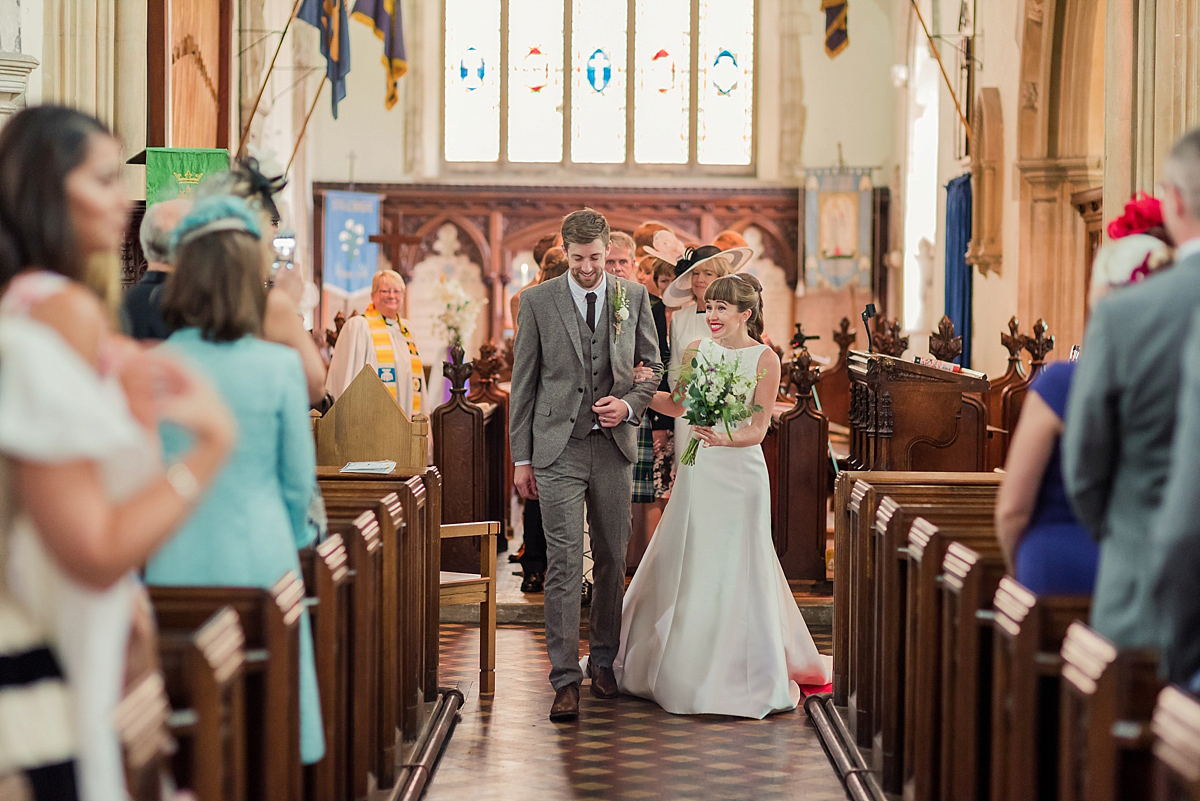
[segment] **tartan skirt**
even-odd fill
[[[650,503],[656,500],[654,473],[654,459],[653,436],[649,415],[645,414],[638,429],[637,440],[637,460],[633,466],[633,486],[632,503]]]

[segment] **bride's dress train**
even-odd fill
[[[823,685],[829,681],[831,660],[818,652],[794,600],[772,544],[769,481],[761,446],[699,448],[694,467],[681,467],[665,512],[624,598],[621,645],[613,667],[621,691],[656,701],[666,711],[678,714],[712,713],[755,718],[794,708],[800,701],[800,685]],[[733,351],[706,339],[700,349],[741,356],[741,369],[754,374],[764,345]]]

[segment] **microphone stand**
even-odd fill
[[[861,316],[862,321],[867,332],[868,342],[868,353],[873,353],[873,340],[869,323],[870,319],[877,315],[875,304],[867,304]]]

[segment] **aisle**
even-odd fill
[[[626,696],[611,701],[595,700],[583,686],[580,721],[573,724],[552,724],[546,717],[553,696],[546,677],[549,669],[541,626],[503,626],[497,629],[497,691],[493,701],[481,703],[477,690],[477,629],[466,625],[442,624],[442,683],[459,686],[467,698],[462,714],[425,796],[430,801],[552,801],[577,798],[616,799],[733,799],[819,801],[847,798],[803,710],[754,722],[713,716],[681,717],[668,715],[652,703]],[[822,652],[829,653],[829,629],[812,631]]]

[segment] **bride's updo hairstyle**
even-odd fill
[[[722,301],[734,305],[739,312],[750,310],[751,314],[747,322],[747,332],[756,342],[763,343],[762,335],[764,327],[762,304],[762,287],[757,278],[747,273],[735,273],[715,279],[708,287],[705,293],[705,300]]]

